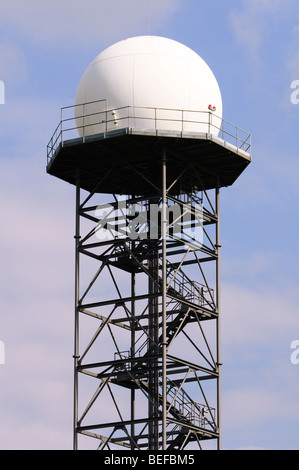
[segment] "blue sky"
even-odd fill
[[[5,365],[0,364],[0,449],[70,449],[72,445],[73,270],[74,188],[46,174],[46,145],[59,120],[61,107],[73,104],[78,83],[87,65],[107,46],[131,36],[150,34],[172,38],[192,48],[209,64],[219,83],[223,98],[224,118],[252,133],[252,164],[232,187],[223,189],[221,196],[222,288],[222,368],[223,449],[299,449],[299,366],[290,362],[292,340],[299,339],[298,284],[299,247],[297,206],[299,173],[298,140],[299,106],[291,102],[291,82],[299,79],[299,6],[297,0],[213,0],[116,0],[109,2],[98,0],[73,1],[67,0],[11,0],[0,4],[0,79],[5,83],[5,104],[0,104],[0,136],[1,278],[0,339],[5,345]]]

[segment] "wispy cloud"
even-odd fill
[[[18,47],[9,43],[5,42],[0,42],[0,79],[7,83],[11,84],[16,83],[18,84],[28,78],[28,66],[26,58],[22,50]]]
[[[236,9],[231,12],[229,16],[230,23],[235,37],[239,44],[245,48],[244,50],[248,56],[252,68],[257,74],[261,64],[261,48],[264,42],[270,35],[273,27],[273,23],[289,15],[295,4],[293,0],[286,2],[283,0],[243,0],[241,4],[241,8]]]
[[[224,283],[222,287],[222,330],[223,392],[223,433],[226,443],[231,439],[237,447],[239,442],[243,449],[245,441],[247,447],[253,448],[263,443],[264,448],[275,449],[277,445],[286,448],[293,443],[287,442],[287,437],[290,432],[288,428],[292,423],[297,426],[299,414],[299,409],[296,390],[293,382],[297,380],[299,366],[292,365],[290,361],[291,350],[290,345],[292,340],[297,339],[298,324],[297,301],[293,297],[292,289],[283,287],[278,290],[269,288],[256,288],[251,289]],[[269,431],[270,426],[272,431],[287,436],[279,441],[273,440],[273,434],[269,433],[269,438],[261,438],[262,434]]]
[[[2,449],[66,449],[71,447],[72,405],[70,398],[72,394],[72,381],[71,376],[72,360],[71,356],[72,346],[73,311],[72,307],[73,291],[72,281],[73,257],[71,240],[73,223],[71,197],[67,196],[69,188],[51,180],[45,172],[45,155],[31,145],[33,151],[31,157],[20,154],[16,157],[1,158],[0,186],[1,240],[0,256],[1,260],[0,276],[1,280],[0,339],[5,343],[5,364],[0,367],[0,375],[1,383],[6,385],[0,388],[0,412],[1,416],[0,439]],[[59,257],[64,262],[58,263]]]
[[[87,0],[83,3],[78,0],[67,0],[61,1],[55,0],[45,3],[38,0],[30,0],[23,2],[15,0],[8,2],[2,2],[0,9],[0,24],[2,28],[14,28],[17,33],[21,33],[39,43],[45,43],[51,47],[78,47],[78,45],[89,45],[94,41],[99,41],[144,30],[148,30],[149,19],[153,26],[166,21],[180,6],[182,0],[115,0],[111,2],[95,0]]]

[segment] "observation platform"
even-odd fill
[[[112,110],[93,115],[92,123],[78,130],[75,117],[63,118],[63,111],[74,107],[62,108],[62,117],[47,147],[47,173],[72,184],[76,184],[77,168],[80,174],[80,188],[98,193],[123,194],[139,196],[153,195],[161,186],[161,162],[165,150],[167,162],[167,185],[173,185],[170,192],[176,194],[190,190],[190,187],[195,187],[199,190],[208,190],[218,186],[223,187],[232,185],[245,169],[251,161],[251,138],[250,134],[222,119],[216,130],[211,113],[203,112],[203,116],[197,127],[202,130],[203,121],[207,132],[195,132],[197,121],[183,119],[185,111],[181,111],[182,119],[167,120],[154,118],[151,122],[146,120],[147,128],[142,127],[142,119],[137,122],[135,109],[132,119],[132,107],[122,108],[121,119],[112,118],[119,110]],[[184,130],[191,122],[193,131]],[[90,134],[92,130],[101,131]],[[172,128],[175,120],[176,129]],[[155,117],[159,110],[155,109]]]

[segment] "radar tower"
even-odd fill
[[[74,185],[76,189],[74,377],[74,449],[94,447],[103,450],[125,449],[134,450],[170,450],[221,448],[221,368],[220,321],[220,189],[233,184],[250,162],[250,134],[222,119],[222,99],[216,79],[207,64],[192,50],[173,40],[152,36],[142,36],[122,41],[106,49],[90,64],[79,83],[75,105],[62,109],[61,120],[48,145],[47,173]]]

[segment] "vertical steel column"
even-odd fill
[[[149,431],[149,450],[157,450],[159,447],[159,409],[159,369],[158,360],[159,348],[158,344],[159,340],[159,304],[156,295],[158,292],[159,266],[157,240],[153,240],[151,246],[148,261],[149,268],[148,291],[150,297],[154,296],[149,299],[148,322],[148,352],[149,356],[148,371],[148,381],[149,399],[148,403]]]
[[[131,306],[131,313],[132,317],[131,326],[131,350],[130,352],[131,358],[135,357],[135,301],[136,281],[136,277],[135,273],[131,273],[131,299],[132,297]],[[134,423],[135,417],[135,389],[132,385],[131,392],[131,420],[132,424],[131,427],[131,450],[135,450],[135,427]],[[134,242],[132,242],[132,251],[134,251]],[[133,368],[135,364],[132,361],[131,366]]]
[[[73,427],[74,425],[73,436],[73,449],[77,451],[78,445],[77,434],[78,412],[78,371],[79,349],[79,255],[80,233],[80,179],[79,172],[77,169],[76,182],[76,198],[75,231],[75,300],[75,311],[74,334],[74,356],[73,354],[74,362],[74,414],[73,421],[74,419]]]
[[[166,242],[167,234],[167,223],[166,200],[166,154],[164,149],[163,153],[162,164],[162,284],[162,354],[162,450],[166,450],[167,446],[166,426],[167,414],[167,376],[166,361],[167,353],[166,330],[166,294],[167,288],[166,275],[167,277],[166,268],[166,258],[167,246]]]
[[[221,450],[221,364],[221,327],[220,304],[220,250],[221,246],[220,241],[220,195],[219,184],[215,190],[216,208],[217,221],[216,224],[216,248],[217,252],[216,267],[216,290],[217,324],[216,328],[217,330],[217,369],[218,373],[217,386],[217,415],[218,437],[218,450]]]

